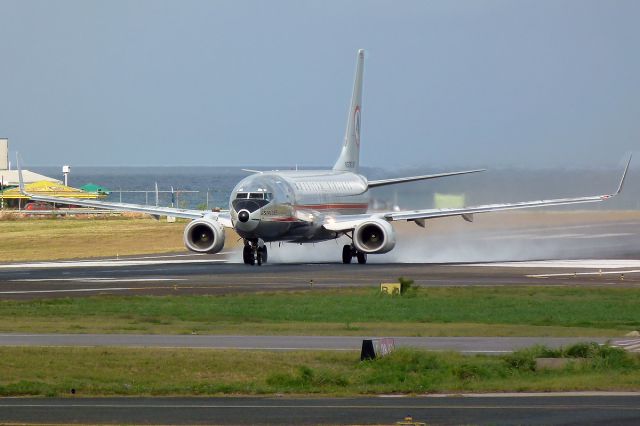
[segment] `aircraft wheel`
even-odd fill
[[[253,251],[250,245],[249,246],[248,244],[244,246],[243,251],[243,258],[244,264],[253,265],[255,260],[254,261],[254,256]]]
[[[268,257],[268,253],[267,248],[268,247],[264,246],[259,248],[258,247],[257,254],[260,260],[260,263],[258,264],[262,264],[267,263]]]
[[[350,264],[352,260],[353,255],[352,254],[352,249],[350,245],[345,245],[343,246],[342,255],[342,260],[344,264]]]
[[[357,255],[357,259],[359,264],[366,264],[367,260],[367,253],[359,252],[358,250]]]

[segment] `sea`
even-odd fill
[[[467,205],[473,205],[605,194],[613,193],[617,188],[622,171],[621,169],[532,169],[502,168],[474,174],[382,187],[371,191],[372,206],[379,209],[398,208],[403,209],[436,208],[439,196],[453,196]],[[108,200],[142,204],[155,204],[155,187],[157,183],[159,194],[159,205],[201,209],[228,208],[230,194],[234,186],[251,172],[244,171],[239,167],[102,167],[73,166],[68,179],[69,186],[78,187],[91,183],[102,186],[111,191]],[[605,203],[578,205],[578,210],[640,210],[640,175],[633,166],[627,177],[623,193],[618,197]],[[370,179],[378,179],[426,174],[469,169],[463,165],[448,170],[425,167],[398,169],[364,168],[361,172]],[[29,167],[32,171],[63,180],[61,167]],[[275,168],[257,168],[266,171],[279,169]],[[576,207],[554,207],[559,210]]]

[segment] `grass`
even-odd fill
[[[387,334],[417,336],[438,335],[466,335],[593,336],[618,336],[640,328],[640,292],[632,288],[502,287],[447,287],[443,288],[413,288],[403,297],[380,296],[376,289],[368,288],[212,296],[104,296],[23,301],[0,300],[0,331],[5,332],[145,333],[280,334],[381,335]]]
[[[182,235],[184,228],[184,222],[169,223],[148,218],[139,218],[123,216],[100,216],[93,218],[34,218],[15,220],[0,220],[0,234],[2,238],[0,245],[0,258],[4,262],[84,258],[93,257],[114,257],[118,255],[150,254],[180,251],[184,250]]]
[[[117,395],[205,395],[228,394],[308,394],[341,396],[389,393],[409,393],[508,391],[634,390],[640,389],[640,359],[617,349],[607,347],[589,352],[589,361],[583,365],[570,365],[560,371],[536,370],[529,361],[541,350],[534,348],[504,357],[478,356],[464,356],[454,353],[440,353],[401,349],[380,360],[360,362],[358,352],[317,352],[221,351],[176,349],[74,348],[0,348],[0,396],[33,395],[53,396],[70,394],[72,388],[78,396]]]

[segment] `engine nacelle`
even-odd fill
[[[185,227],[184,234],[184,242],[187,249],[194,252],[201,253],[216,253],[222,250],[225,240],[225,236],[224,229],[220,223],[214,220],[202,218],[194,220]]]
[[[365,253],[385,253],[390,251],[394,248],[396,243],[394,230],[390,223],[382,219],[372,219],[358,225],[354,230],[353,237],[353,243],[358,250]]]

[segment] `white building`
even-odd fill
[[[10,170],[9,154],[8,143],[8,138],[0,138],[0,187],[15,186],[19,186],[18,170]],[[52,178],[33,172],[27,170],[23,170],[23,176],[25,184],[41,181],[48,181],[57,183],[61,183],[60,180]]]

